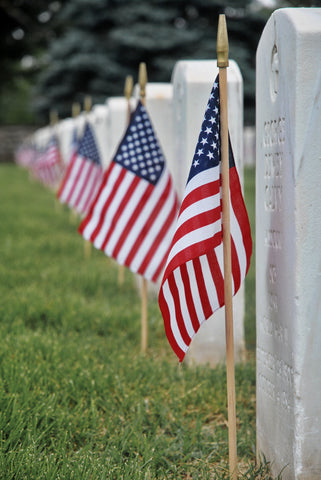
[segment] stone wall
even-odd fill
[[[14,153],[17,148],[27,136],[32,134],[40,127],[34,126],[0,126],[0,163],[9,162],[14,162]]]
[[[9,162],[13,162],[15,149],[17,148],[28,135],[32,135],[39,127],[35,126],[25,126],[0,126],[0,163]],[[255,127],[244,127],[244,165],[255,165]]]

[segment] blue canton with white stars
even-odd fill
[[[118,148],[114,161],[141,178],[155,185],[162,173],[165,164],[164,157],[155,134],[146,110],[140,101],[136,109],[131,118],[129,126]]]
[[[92,129],[88,123],[86,123],[84,133],[79,143],[78,153],[84,157],[88,160],[99,165],[101,164],[101,161],[94,135]]]
[[[195,152],[187,183],[196,175],[202,171],[216,166],[220,163],[220,134],[219,127],[220,123],[219,110],[219,90],[218,75],[213,86],[209,100],[207,105],[201,130]]]

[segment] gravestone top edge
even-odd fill
[[[182,74],[190,82],[200,82],[208,83],[208,77],[212,76],[214,81],[215,77],[218,73],[217,60],[216,59],[212,60],[181,60],[176,63],[173,69],[172,76],[172,83],[175,83],[175,79]],[[242,82],[242,77],[240,69],[236,61],[230,58],[229,62],[229,66],[227,69],[228,80],[231,81]]]

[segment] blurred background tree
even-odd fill
[[[244,79],[245,124],[254,124],[255,110],[255,55],[258,42],[265,24],[275,5],[257,0],[229,0],[228,5],[222,0],[72,0],[51,2],[40,0],[0,0],[0,17],[2,36],[0,40],[1,65],[0,72],[0,123],[27,123],[38,122],[47,123],[50,109],[56,109],[62,118],[70,115],[72,102],[78,101],[82,102],[85,95],[91,95],[94,103],[104,102],[108,96],[122,95],[125,76],[131,74],[136,80],[139,62],[146,61],[149,81],[156,82],[169,82],[175,62],[181,59],[212,59],[216,57],[216,34],[219,13],[226,13],[230,47],[230,57],[239,64]],[[300,3],[293,0],[290,4]]]

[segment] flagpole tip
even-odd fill
[[[79,102],[74,102],[72,105],[72,117],[75,118],[80,114],[81,110],[81,106]]]
[[[52,125],[52,126],[56,124],[57,122],[58,124],[58,114],[57,110],[50,110],[50,125]]]
[[[146,93],[147,75],[146,64],[143,62],[141,62],[139,66],[139,77],[140,93],[141,100],[144,101]]]
[[[92,106],[92,99],[90,95],[86,95],[84,99],[84,109],[88,114],[91,110]]]
[[[129,100],[132,94],[133,90],[133,77],[130,75],[128,75],[125,81],[124,94],[127,100]]]
[[[229,65],[228,54],[229,51],[228,38],[226,22],[226,18],[224,14],[220,14],[218,23],[217,42],[217,66],[220,68],[224,68]]]

